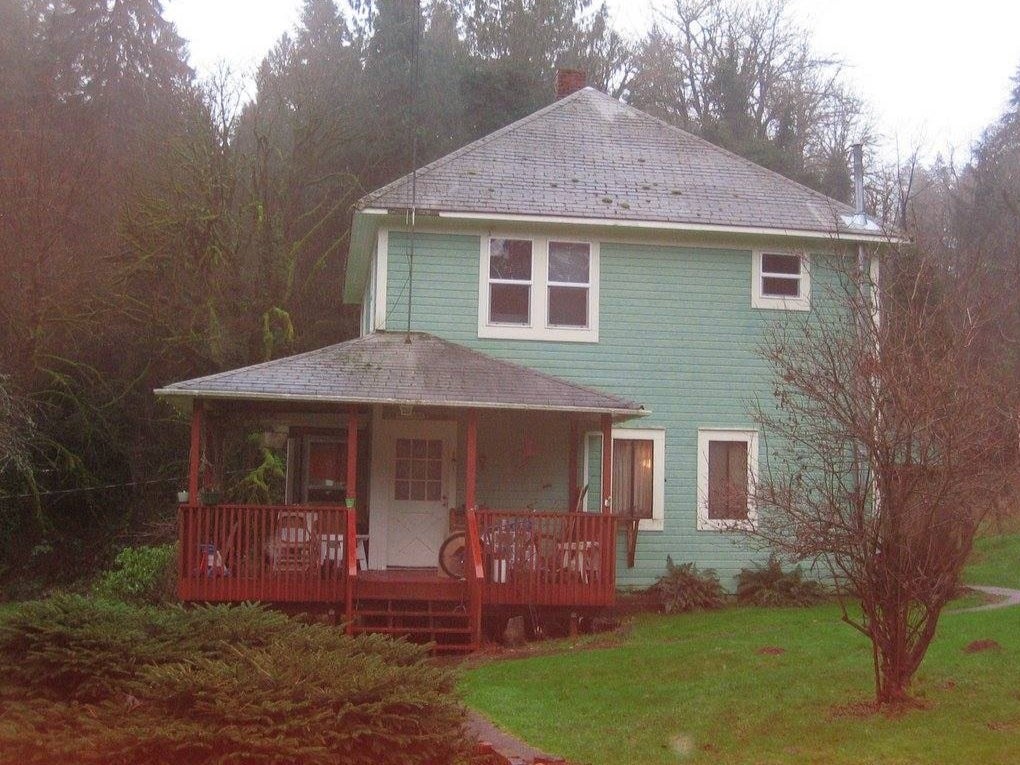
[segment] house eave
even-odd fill
[[[627,419],[651,415],[651,409],[598,408],[542,405],[516,402],[495,402],[415,399],[323,396],[319,395],[223,391],[214,391],[177,388],[155,388],[154,395],[167,398],[186,399],[189,404],[193,399],[214,400],[270,402],[277,403],[311,403],[377,405],[404,405],[428,407],[464,408],[604,415],[610,415],[616,418]]]
[[[673,231],[696,233],[765,236],[798,239],[811,239],[832,242],[848,242],[902,244],[908,241],[904,238],[879,231],[858,232],[842,229],[829,231],[760,226],[742,226],[664,221],[562,216],[548,216],[486,212],[454,211],[428,211],[431,216],[452,221],[458,220],[478,222],[562,225],[621,230],[629,229]],[[403,212],[403,209],[366,208],[360,212],[368,216],[383,216]]]

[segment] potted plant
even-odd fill
[[[217,489],[203,489],[200,493],[201,502],[205,505],[214,505],[219,504],[222,500],[222,492]]]

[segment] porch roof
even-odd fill
[[[155,394],[168,397],[288,402],[321,402],[461,407],[594,413],[629,418],[649,413],[642,406],[624,398],[598,391],[507,361],[495,358],[423,332],[403,333],[376,332],[367,336],[301,354],[172,384],[156,390]]]

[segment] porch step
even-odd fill
[[[477,637],[473,633],[467,603],[462,600],[430,600],[410,599],[403,595],[399,598],[357,598],[354,607],[354,622],[351,629],[356,633],[376,633],[406,637],[409,641],[419,643],[432,643],[436,652],[468,652],[477,647]]]

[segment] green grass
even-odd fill
[[[873,697],[870,648],[866,639],[841,621],[837,607],[828,605],[806,609],[728,609],[720,612],[672,616],[643,615],[636,620],[630,635],[605,648],[583,641],[557,643],[557,650],[521,659],[497,660],[466,670],[460,683],[469,705],[536,746],[580,764],[611,765],[671,763],[869,763],[1010,764],[1020,761],[1020,608],[971,613],[946,613],[912,690],[924,706],[895,716],[868,713],[863,708]],[[1015,562],[1020,554],[1020,535],[982,539],[965,579],[970,583],[1020,587]],[[963,650],[971,641],[995,639],[1002,649],[970,654]],[[779,656],[757,652],[768,645],[786,650]]]
[[[964,583],[1005,587],[1020,589],[1020,534],[1007,534],[981,537],[975,540],[974,551],[970,562],[963,575]]]

